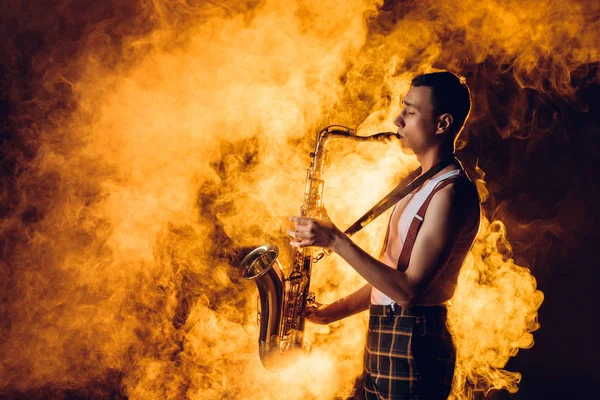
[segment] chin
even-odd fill
[[[413,155],[415,154],[413,150],[410,147],[406,146],[402,141],[400,147],[402,152],[407,155]]]

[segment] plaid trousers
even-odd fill
[[[369,326],[365,350],[364,379],[363,389],[366,400],[445,400],[450,393],[455,365],[455,349],[446,325],[446,308],[442,306],[417,306],[407,309],[395,304],[395,310],[390,306],[370,305]]]

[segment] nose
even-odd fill
[[[402,113],[401,113],[395,118],[394,123],[395,125],[402,128],[403,127],[405,126],[405,121],[404,121]]]

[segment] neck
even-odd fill
[[[423,172],[427,171],[440,162],[453,156],[453,149],[446,147],[439,147],[435,146],[437,147],[432,147],[426,151],[420,154],[416,154],[416,158],[421,166]]]

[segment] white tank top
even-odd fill
[[[399,257],[410,226],[416,214],[427,198],[439,183],[444,180],[459,175],[465,175],[464,169],[456,169],[434,178],[430,180],[427,184],[414,194],[400,215],[398,215],[400,208],[397,203],[392,213],[389,224],[389,231],[387,243],[385,251],[380,257],[380,261],[392,268],[396,269]],[[389,305],[393,303],[391,299],[374,287],[372,287],[371,296],[371,303],[378,305]]]

